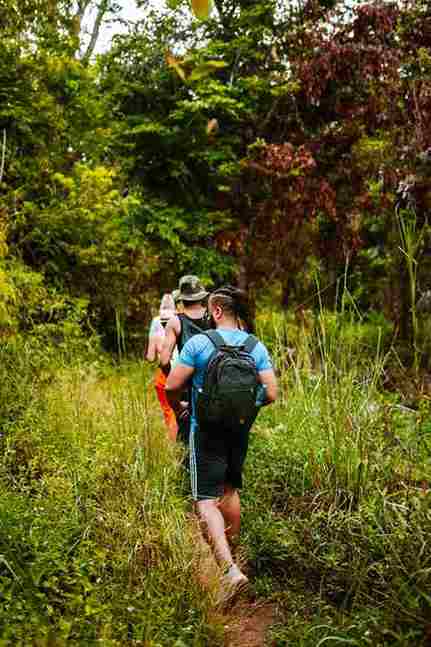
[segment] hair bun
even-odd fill
[[[215,290],[210,297],[215,297],[213,298],[221,297],[221,299],[229,300],[229,306],[226,302],[226,306],[228,306],[237,317],[243,321],[248,331],[253,333],[254,327],[249,311],[249,300],[247,292],[241,289],[231,285],[225,285]]]

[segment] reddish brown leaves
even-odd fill
[[[270,181],[270,197],[260,203],[260,210],[278,211],[281,217],[296,221],[306,218],[314,217],[319,209],[326,211],[330,217],[336,218],[335,197],[335,191],[330,187],[329,182],[314,175],[317,165],[312,153],[304,146],[294,147],[290,142],[281,144],[272,144],[262,147],[256,159],[248,160],[245,165],[248,170],[253,172],[258,182],[260,178],[266,182]]]
[[[303,146],[295,150],[292,144],[288,143],[278,144],[274,144],[268,145],[263,148],[257,161],[249,161],[248,165],[261,173],[269,175],[276,175],[279,177],[289,177],[296,176],[314,168],[316,165],[315,161],[310,152]]]
[[[355,39],[360,39],[371,36],[381,36],[389,33],[394,30],[399,13],[396,3],[378,4],[374,3],[370,3],[357,7],[356,18],[353,25]]]

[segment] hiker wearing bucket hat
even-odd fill
[[[165,336],[165,329],[169,321],[175,314],[175,306],[173,297],[169,294],[165,294],[162,299],[159,310],[159,316],[154,318],[151,323],[149,335],[149,342],[146,357],[148,361],[152,362],[156,360],[160,360],[160,356]],[[165,394],[166,374],[159,368],[157,368],[154,379],[154,384],[168,431],[169,438],[175,442],[178,430],[178,426],[175,414],[170,406]]]
[[[178,298],[185,304],[189,305],[197,303],[197,302],[201,304],[208,297],[208,293],[197,276],[191,275],[186,275],[181,278],[179,282],[179,293]]]
[[[183,303],[183,312],[170,319],[165,330],[165,336],[160,356],[160,366],[167,376],[171,367],[172,356],[176,346],[179,353],[188,340],[194,335],[208,329],[209,325],[206,315],[206,304],[208,293],[199,278],[194,275],[184,275],[179,282],[177,298]],[[189,417],[189,395],[188,391],[182,400],[181,409],[177,414],[179,429],[179,438],[187,445],[190,428]]]

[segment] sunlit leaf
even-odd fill
[[[193,61],[189,58],[180,59],[175,56],[168,50],[165,55],[166,64],[175,70],[179,77],[184,81],[188,80],[193,81],[198,81],[204,79],[217,70],[226,67],[227,64],[223,61],[216,60],[212,60],[201,63],[193,67]]]
[[[165,58],[167,66],[173,68],[181,79],[184,81],[186,80],[186,75],[185,71],[182,66],[183,60],[179,59],[169,52],[167,52]]]
[[[193,71],[190,75],[190,80],[197,81],[207,77],[212,73],[227,66],[227,63],[223,61],[214,60],[210,61],[207,61],[198,65]]]
[[[194,13],[197,18],[201,20],[204,20],[208,18],[211,12],[212,4],[211,0],[191,0],[191,6]]]

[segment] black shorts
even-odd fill
[[[224,486],[228,485],[235,489],[242,488],[242,472],[248,448],[249,434],[249,429],[233,430],[219,428],[211,429],[205,429],[195,428],[190,435],[190,470],[192,493],[194,500],[216,499],[224,495]]]

